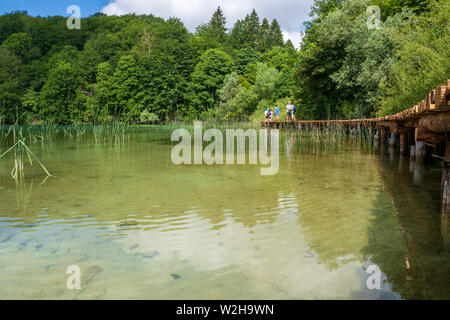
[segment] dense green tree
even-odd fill
[[[227,28],[226,30],[226,19],[223,14],[223,12],[219,6],[212,16],[208,26],[212,35],[216,39],[220,42],[222,42],[225,40]]]
[[[386,82],[381,83],[381,93],[379,97],[379,115],[386,115],[403,110],[412,106],[422,99],[431,89],[446,83],[450,73],[450,26],[449,22],[450,12],[450,1],[435,1],[430,4],[430,11],[415,19],[415,23],[408,24],[405,28],[398,30],[392,30],[394,42],[398,48],[395,54],[396,58],[390,68],[391,72]]]
[[[275,68],[279,71],[285,67],[289,67],[289,68],[293,69],[297,61],[297,52],[288,49],[284,47],[276,46],[262,56],[262,61],[269,66]]]
[[[192,75],[192,89],[194,94],[191,98],[191,103],[200,111],[206,110],[214,106],[217,101],[217,91],[222,85],[226,75],[233,71],[234,65],[232,58],[222,51],[215,49],[210,49],[203,54]]]
[[[21,58],[24,63],[27,63],[34,59],[38,58],[40,54],[38,48],[34,47],[32,43],[32,38],[26,33],[23,32],[19,33],[14,33],[9,36],[1,45],[6,48]]]
[[[244,34],[245,44],[250,47],[254,49],[257,49],[258,45],[258,38],[260,31],[260,26],[259,17],[255,9],[253,9],[251,13],[246,16],[244,20],[244,24],[243,28],[244,30]]]
[[[114,103],[112,105],[113,109],[108,112],[113,115],[115,119],[125,121],[136,121],[144,108],[142,101],[144,96],[142,84],[141,80],[142,76],[142,69],[137,64],[132,55],[125,55],[120,58],[118,65],[112,76],[107,84],[107,88],[111,91],[108,94]]]
[[[295,51],[295,48],[291,40],[289,39],[288,39],[285,44],[285,48],[292,52],[293,51]]]
[[[428,10],[429,5],[433,1],[429,0],[374,0],[373,3],[379,6],[384,17],[390,16],[400,12],[405,9],[408,9],[416,13],[420,13]]]
[[[275,46],[283,46],[284,44],[283,37],[280,25],[276,19],[273,19],[273,20],[270,26],[268,37],[269,48],[271,48]]]
[[[191,38],[183,24],[177,19],[170,19],[163,24],[158,24],[151,30],[150,35],[151,35],[149,44],[150,50],[146,50],[146,54],[142,55],[139,61],[143,68],[143,84],[145,88],[145,95],[143,103],[148,110],[158,115],[161,119],[175,116],[179,112],[188,105],[189,88],[189,81],[197,60],[191,44]]]
[[[22,110],[19,109],[20,103],[20,84],[19,80],[22,63],[19,57],[7,49],[0,47],[0,114],[8,121],[13,121],[18,120],[21,116]]]
[[[245,74],[247,69],[247,64],[252,63],[256,64],[256,62],[260,61],[261,57],[259,52],[249,47],[244,47],[244,48],[237,50],[235,50],[235,59],[234,59],[236,67],[236,70],[240,76]]]
[[[258,49],[260,52],[264,52],[270,49],[271,43],[270,44],[269,32],[270,26],[268,20],[264,18],[261,24],[258,36],[258,41],[257,39],[258,45]]]
[[[343,117],[344,115],[340,106],[345,101],[353,100],[352,92],[356,89],[343,90],[345,88],[338,88],[337,84],[331,79],[332,75],[339,71],[343,64],[346,54],[346,48],[352,40],[352,31],[355,20],[364,13],[370,0],[349,0],[344,4],[345,8],[331,10],[327,15],[323,15],[320,20],[307,29],[299,55],[299,61],[295,77],[297,89],[294,96],[305,105],[302,109],[302,117],[318,118],[322,119]],[[320,92],[327,92],[327,94],[317,94]]]
[[[237,20],[233,27],[231,31],[231,41],[234,47],[236,48],[240,48],[244,46],[246,42],[245,20]]]
[[[247,120],[250,114],[252,114],[255,109],[257,101],[257,96],[252,89],[241,86],[241,81],[237,73],[233,72],[225,77],[222,88],[218,92],[220,99],[219,108],[212,110],[211,114],[213,119],[218,120],[232,121],[235,120]]]
[[[0,15],[0,117],[8,122],[52,121],[61,123],[126,121],[139,122],[150,117],[162,120],[199,118],[221,120],[247,120],[253,111],[258,118],[262,112],[256,108],[295,99],[301,118],[335,118],[372,116],[377,109],[382,114],[392,113],[410,106],[432,88],[448,79],[449,53],[448,0],[315,0],[310,13],[311,21],[307,22],[300,49],[296,50],[290,40],[284,43],[280,26],[276,20],[260,19],[255,10],[236,22],[228,34],[225,25],[226,19],[219,6],[207,24],[200,25],[194,34],[190,33],[179,19],[173,18],[165,20],[151,15],[128,14],[120,16],[109,16],[99,13],[83,19],[81,30],[68,30],[65,17],[31,17],[25,11]],[[382,28],[368,30],[366,8],[372,4],[380,5],[382,12]]]
[[[108,34],[96,34],[86,41],[84,48],[79,57],[79,61],[80,69],[83,75],[88,82],[93,83],[95,82],[96,66],[100,63],[106,61],[111,61],[112,65],[116,65],[121,55],[126,49],[120,39],[117,35],[106,33]]]
[[[15,33],[20,33],[24,31],[24,20],[23,18],[27,16],[27,11],[16,11],[0,16],[0,44],[5,40],[11,35]]]
[[[82,106],[79,105],[79,99],[82,94],[80,90],[80,84],[78,80],[78,76],[72,64],[68,62],[61,61],[49,72],[48,79],[40,93],[40,105],[39,116],[43,119],[57,123],[62,123],[73,122],[80,119],[80,114],[84,111]]]
[[[274,68],[268,66],[263,63],[257,63],[257,72],[254,90],[260,99],[265,99],[267,100],[271,98],[276,86],[276,82],[279,76],[279,72]]]

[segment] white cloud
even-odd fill
[[[297,31],[291,32],[283,30],[283,37],[286,42],[289,38],[296,49],[297,48],[298,49],[302,40],[303,36],[304,35],[300,32],[302,31]]]
[[[208,22],[211,16],[218,6],[221,7],[227,19],[227,27],[231,28],[237,19],[243,19],[254,7],[261,18],[266,17],[270,21],[275,18],[281,26],[283,31],[284,40],[291,39],[294,46],[298,47],[301,38],[300,33],[302,29],[302,23],[308,20],[308,16],[313,0],[248,0],[244,1],[240,0],[114,0],[104,7],[103,6],[102,12],[108,15],[120,15],[128,13],[145,14],[152,14],[166,19],[170,17],[179,17],[190,31],[194,31],[199,24]]]

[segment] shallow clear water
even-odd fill
[[[26,167],[26,182],[17,186],[9,174],[12,166],[12,158],[0,159],[0,298],[25,299],[340,299],[421,299],[450,298],[450,256],[441,231],[440,188],[441,171],[437,165],[418,167],[395,154],[368,153],[356,143],[343,143],[339,147],[312,143],[303,137],[288,133],[280,134],[280,167],[277,176],[260,176],[260,165],[174,165],[169,157],[174,144],[146,128],[125,144],[96,144],[89,134],[79,139],[61,136],[44,145],[33,143],[31,148],[56,178],[47,178],[37,166]],[[66,287],[67,269],[72,264],[81,268],[81,290],[70,290]],[[370,290],[367,286],[367,267],[374,264],[381,270],[382,288]]]

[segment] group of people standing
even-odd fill
[[[273,113],[271,108],[269,106],[265,111],[265,115],[266,121],[272,121],[272,118],[277,121],[279,120],[279,110],[278,105],[275,105]],[[295,117],[296,107],[292,102],[290,102],[286,105],[286,109],[287,121],[296,121]]]

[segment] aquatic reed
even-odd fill
[[[25,143],[25,139],[23,135],[23,129],[17,126],[12,126],[12,141],[13,145],[0,155],[0,159],[4,158],[8,153],[12,152],[13,154],[14,165],[11,171],[11,176],[17,181],[21,181],[25,178],[24,169],[24,165],[27,159],[32,166],[33,164],[33,159],[37,162],[47,175],[48,176],[52,176],[42,163],[34,154]]]

